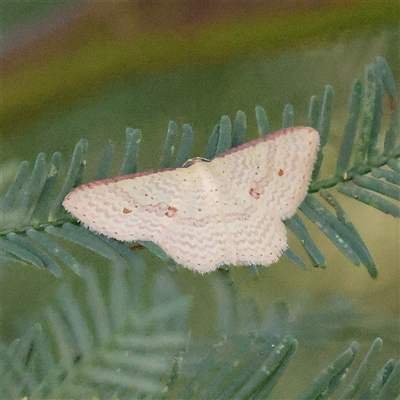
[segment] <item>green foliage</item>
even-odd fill
[[[290,326],[288,310],[284,304],[276,304],[271,315],[260,321],[258,309],[251,300],[238,300],[232,286],[228,286],[229,272],[217,272],[215,291],[221,295],[217,317],[222,339],[215,343],[190,340],[186,326],[190,302],[188,297],[180,295],[171,276],[157,273],[153,281],[152,305],[146,304],[143,289],[147,275],[145,265],[140,259],[130,269],[113,264],[104,290],[94,269],[86,267],[84,275],[85,301],[79,303],[71,287],[64,283],[44,313],[43,323],[34,325],[19,338],[8,345],[1,345],[1,398],[64,399],[72,398],[165,399],[244,399],[266,399],[282,376],[298,345],[297,340],[284,332],[294,328],[300,336],[304,320],[295,328]],[[377,337],[363,360],[357,360],[358,344],[354,343],[327,366],[297,398],[303,400],[328,398],[334,393],[340,393],[341,399],[395,399],[399,391],[400,362],[390,360],[380,367],[379,357],[383,341]],[[352,365],[355,370],[351,379],[345,377]],[[338,319],[348,317],[340,310]]]
[[[89,398],[95,396],[107,398],[117,395],[121,398],[130,398],[162,392],[169,377],[172,357],[185,350],[188,339],[186,323],[190,300],[187,296],[180,295],[174,282],[166,276],[156,275],[154,283],[153,305],[145,304],[143,296],[146,274],[145,263],[138,256],[136,262],[131,264],[129,269],[122,264],[112,264],[106,290],[102,288],[98,276],[91,267],[85,266],[83,277],[86,298],[84,303],[79,304],[69,284],[62,283],[54,301],[45,310],[43,323],[35,325],[20,338],[8,345],[1,345],[1,392],[4,399],[21,398],[25,395],[36,399]]]
[[[399,106],[394,80],[386,63],[382,58],[378,58],[376,63],[367,67],[364,95],[361,82],[356,80],[350,95],[349,115],[337,161],[336,171],[330,178],[318,179],[323,159],[324,149],[329,137],[332,111],[333,89],[327,85],[320,108],[315,95],[310,99],[309,123],[320,131],[321,144],[308,195],[299,210],[321,230],[352,263],[364,265],[372,277],[377,277],[377,269],[362,239],[333,195],[328,189],[332,187],[344,194],[396,217],[400,216],[399,162],[400,146],[396,147],[398,132]],[[58,277],[62,271],[61,264],[66,264],[78,272],[80,263],[60,244],[52,240],[54,236],[79,244],[110,259],[114,258],[112,249],[105,250],[104,239],[90,233],[82,227],[73,227],[71,218],[64,211],[61,204],[66,194],[74,187],[82,183],[87,154],[87,141],[81,140],[75,148],[67,175],[59,189],[61,158],[60,153],[55,153],[48,164],[43,153],[39,154],[31,172],[26,161],[21,163],[18,173],[2,200],[1,218],[2,222],[1,233],[2,249],[5,256],[48,268]],[[243,143],[246,130],[246,117],[240,110],[233,125],[227,116],[223,116],[211,135],[205,150],[205,157],[210,159],[235,145]],[[175,158],[175,142],[178,135],[178,128],[175,122],[170,121],[168,128],[162,157],[158,167],[163,168],[183,165],[189,157],[194,135],[189,124],[184,125],[180,144]],[[300,218],[297,214],[291,220],[285,221],[286,225],[298,238],[314,266],[325,267],[325,259]],[[141,137],[140,130],[128,128],[126,132],[126,151],[119,174],[137,173],[137,160]],[[107,178],[113,150],[110,142],[104,149],[95,179]],[[384,93],[389,97],[389,128],[382,139],[384,143],[383,150],[379,150],[380,128],[384,106]],[[260,137],[269,134],[269,125],[264,108],[257,106],[256,113]],[[283,127],[293,124],[293,107],[287,104],[283,114]],[[285,254],[295,263],[303,267],[306,263],[289,248]],[[327,206],[315,197],[316,192],[320,195]],[[164,253],[149,245],[159,255]],[[173,265],[164,254],[164,260]],[[360,124],[360,132],[357,136],[357,129]]]
[[[46,269],[59,278],[66,266],[82,277],[86,295],[85,303],[79,302],[70,284],[63,281],[55,300],[45,311],[42,320],[13,342],[1,346],[1,389],[3,398],[135,398],[246,398],[261,399],[269,396],[298,345],[292,334],[286,308],[277,307],[274,318],[260,319],[254,303],[239,300],[230,281],[229,269],[215,272],[215,290],[218,295],[217,327],[222,340],[214,344],[189,340],[186,324],[190,300],[179,293],[172,278],[166,275],[152,277],[142,258],[123,243],[94,234],[76,222],[63,209],[61,203],[70,190],[84,181],[88,143],[82,140],[76,144],[66,177],[60,178],[61,154],[56,152],[47,163],[44,153],[39,154],[32,169],[27,162],[21,163],[14,180],[2,198],[0,252],[2,268],[15,261]],[[333,88],[327,85],[320,107],[316,96],[311,97],[308,123],[321,133],[321,145],[308,194],[299,210],[313,222],[353,264],[363,264],[372,277],[378,276],[376,266],[364,242],[338,201],[332,194],[333,189],[396,217],[400,217],[400,147],[398,143],[399,103],[393,77],[385,60],[379,57],[375,63],[367,67],[364,85],[357,79],[351,92],[346,124],[334,174],[326,179],[319,178],[325,146],[328,141],[332,116]],[[358,346],[354,343],[326,367],[297,399],[325,399],[341,391],[341,398],[374,399],[395,399],[399,394],[400,363],[390,360],[379,370],[377,357],[383,342],[378,337],[348,383],[344,378],[350,366],[354,365]],[[205,149],[205,158],[210,158],[244,142],[247,116],[239,110],[233,123],[224,115],[212,133]],[[184,124],[180,145],[175,153],[178,124],[170,121],[159,168],[182,166],[190,157],[193,135],[190,125]],[[299,214],[284,222],[301,243],[313,267],[325,267],[326,261]],[[135,173],[141,136],[140,130],[128,128],[126,132],[126,151],[119,174]],[[111,261],[107,285],[101,284],[97,275],[79,256],[78,247]],[[94,179],[107,178],[114,148],[110,142],[104,150]],[[255,107],[260,137],[269,134],[269,123],[263,107]],[[141,243],[173,269],[177,266],[163,251],[151,243]],[[283,127],[292,126],[294,111],[290,104],[283,110]],[[302,268],[306,261],[289,248],[284,254]],[[144,299],[146,277],[153,282],[152,304]],[[381,126],[387,107],[390,126],[383,135]],[[259,274],[255,265],[246,268],[252,276]]]

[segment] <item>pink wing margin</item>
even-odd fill
[[[228,155],[250,147],[253,147],[262,142],[271,141],[281,136],[292,133],[300,129],[303,129],[311,131],[316,132],[313,128],[300,126],[298,127],[292,127],[280,130],[268,135],[264,137],[258,138],[238,146],[219,154],[210,161],[215,159],[222,158]],[[130,179],[155,173],[175,170],[183,167],[169,167],[171,168],[155,169],[149,170],[136,173],[132,174],[122,175],[112,178],[103,179],[103,180],[92,181],[81,185],[72,190],[83,189],[86,187],[90,187],[94,186],[101,185],[113,182],[117,182],[121,180]],[[197,159],[201,161],[206,160],[201,157],[197,157],[193,159]]]

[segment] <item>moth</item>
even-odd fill
[[[265,137],[254,140],[223,153],[208,162],[196,158],[188,168],[177,168],[146,172],[87,183],[72,190],[64,199],[62,206],[92,231],[122,241],[153,241],[180,265],[201,273],[210,272],[222,265],[267,265],[276,262],[287,246],[286,230],[282,221],[292,216],[305,198],[319,147],[319,133],[310,127],[293,127],[278,131]]]

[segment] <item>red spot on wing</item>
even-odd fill
[[[252,188],[249,191],[249,193],[253,198],[258,199],[260,198],[260,194],[256,189]]]
[[[178,209],[172,206],[168,206],[168,208],[165,214],[167,217],[172,218],[178,210]]]
[[[282,169],[279,169],[278,174],[278,176],[283,176],[284,172]]]
[[[123,209],[123,213],[126,214],[128,214],[132,212],[132,210],[124,207]]]

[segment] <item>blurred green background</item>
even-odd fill
[[[157,166],[169,120],[191,124],[195,133],[193,156],[201,155],[209,135],[222,115],[234,116],[239,108],[247,114],[248,140],[257,136],[254,108],[258,104],[265,107],[272,130],[280,129],[284,104],[291,103],[295,110],[295,124],[306,124],[309,98],[315,94],[321,98],[325,84],[331,84],[335,91],[333,125],[323,175],[332,173],[345,122],[349,91],[355,78],[363,78],[365,67],[379,55],[385,57],[397,80],[400,75],[399,44],[399,5],[396,1],[376,2],[285,1],[281,2],[209,1],[120,2],[66,1],[59,2],[13,2],[2,4],[1,149],[0,156],[4,171],[13,170],[15,163],[26,159],[33,163],[38,152],[43,151],[49,158],[54,151],[61,151],[66,165],[79,138],[89,139],[89,156],[87,181],[91,179],[104,146],[110,138],[116,146],[115,154],[122,154],[125,143],[125,129],[129,126],[141,129],[143,134],[139,169],[144,170]],[[314,226],[308,226],[327,258],[327,269],[299,269],[285,259],[261,271],[261,276],[256,280],[239,267],[232,270],[235,283],[240,296],[255,298],[261,309],[268,309],[277,298],[286,301],[295,313],[305,314],[331,302],[334,295],[344,296],[362,317],[344,324],[325,312],[324,317],[313,321],[306,333],[298,332],[300,347],[287,372],[292,378],[292,393],[297,393],[324,366],[353,340],[359,341],[365,350],[376,336],[382,336],[386,358],[399,356],[399,297],[399,223],[394,219],[360,203],[338,196],[369,248],[379,268],[379,278],[372,281],[365,269],[354,267]],[[2,279],[1,336],[9,342],[50,299],[59,282],[48,273],[15,264]],[[210,291],[212,275],[202,276],[180,269],[176,276],[184,292],[194,294],[194,305],[191,323],[194,337],[215,333],[210,315],[214,315],[213,302],[203,294]],[[321,338],[322,325],[327,322],[338,326],[326,344]],[[114,175],[118,170],[121,160],[114,160]],[[7,186],[7,175],[3,175],[2,190]],[[164,268],[154,257],[155,269]],[[277,395],[287,392],[288,388],[278,388]],[[304,254],[293,240],[293,248]]]

